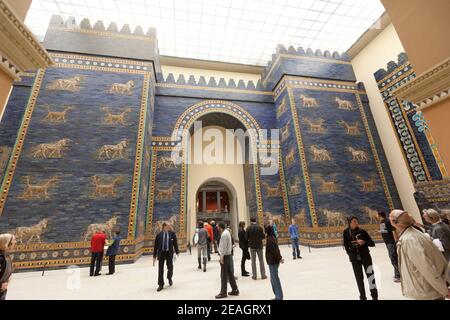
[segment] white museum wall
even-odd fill
[[[371,108],[392,173],[404,208],[420,221],[420,214],[413,195],[415,191],[413,183],[408,171],[408,165],[405,161],[394,130],[391,123],[390,116],[385,106],[374,76],[374,73],[381,68],[386,69],[388,61],[397,61],[397,57],[399,53],[404,52],[404,49],[393,25],[391,23],[359,53],[352,60],[352,64],[354,68],[357,80],[364,83],[370,103]]]

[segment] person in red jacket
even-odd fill
[[[92,236],[91,243],[91,249],[92,255],[90,267],[90,276],[97,276],[101,275],[100,271],[101,271],[102,264],[104,251],[104,247],[106,242],[106,235],[104,231],[100,231],[96,233]],[[94,264],[95,266],[95,274],[94,271]]]
[[[214,240],[214,235],[212,226],[207,222],[204,223],[204,227],[207,231],[209,236],[209,238],[207,242],[207,253],[208,261],[212,260],[211,259],[211,244]]]

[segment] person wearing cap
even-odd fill
[[[393,227],[397,229],[399,236],[397,246],[399,261],[399,267],[401,275],[401,282],[402,294],[406,297],[419,300],[444,300],[448,293],[448,289],[446,284],[448,272],[448,263],[444,257],[434,244],[430,240],[428,236],[414,228],[414,220],[408,212],[401,210],[394,210],[390,213],[389,218]]]
[[[10,234],[1,234],[0,237],[0,300],[5,300],[6,298],[8,286],[10,282],[12,273],[14,272],[12,261],[9,252],[14,249],[16,243],[16,239],[14,235]]]
[[[450,259],[450,227],[442,221],[439,214],[436,210],[432,209],[425,209],[424,212],[423,217],[426,222],[430,224],[431,227],[428,231],[429,235],[434,239],[438,239],[441,243],[444,250],[443,254],[449,263]]]

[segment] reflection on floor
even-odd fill
[[[220,268],[217,255],[213,255],[213,261],[209,264],[206,274],[197,269],[196,249],[191,256],[187,253],[182,253],[175,263],[174,286],[170,287],[166,284],[165,289],[157,294],[157,267],[152,267],[152,257],[145,256],[133,265],[117,266],[115,275],[106,277],[107,267],[103,267],[102,276],[90,278],[88,268],[65,270],[47,271],[43,277],[41,272],[21,273],[14,275],[8,291],[8,299],[165,299],[177,299],[200,300],[213,299],[220,289]],[[289,246],[282,246],[281,251],[286,260],[285,264],[280,267],[280,277],[286,299],[326,300],[345,299],[358,299],[359,296],[350,263],[342,247],[315,249],[301,248],[303,260],[293,260]],[[392,282],[393,272],[384,244],[377,244],[376,248],[371,249],[373,260],[378,271],[378,285],[380,289],[380,299],[404,299],[401,293],[400,284]],[[237,248],[234,260],[235,271],[238,278],[238,285],[241,295],[232,299],[270,300],[273,296],[269,280],[255,280],[240,277],[240,263],[241,251]],[[247,270],[251,271],[251,263],[247,261]],[[370,297],[366,282],[367,295]]]

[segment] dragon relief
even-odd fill
[[[360,131],[358,122],[353,123],[355,124],[350,124],[343,120],[341,120],[337,121],[338,124],[343,126],[345,128],[347,136],[348,135],[352,135],[356,136],[361,134]]]
[[[91,183],[94,187],[94,190],[91,195],[91,198],[95,199],[116,198],[118,195],[117,190],[118,186],[124,179],[124,177],[122,176],[115,177],[112,181],[109,179],[107,179],[111,181],[107,184],[104,180],[103,183],[100,178],[96,175],[92,177],[91,178]]]
[[[42,122],[57,124],[66,123],[67,121],[67,113],[71,110],[75,109],[74,108],[73,106],[65,106],[63,111],[52,111],[49,105],[44,105],[43,108],[47,110],[47,114],[46,115],[42,120]]]
[[[59,177],[55,176],[39,184],[31,184],[30,176],[24,176],[23,178],[25,181],[25,189],[23,193],[17,198],[24,200],[49,200],[50,198],[49,189],[59,181]]]
[[[177,186],[177,184],[175,183],[168,188],[162,188],[160,185],[157,189],[156,199],[160,201],[169,201],[173,200],[174,196],[175,189]]]
[[[280,197],[281,195],[281,186],[278,182],[278,185],[275,187],[270,186],[268,183],[263,181],[261,183],[264,187],[266,191],[266,196],[269,197]]]
[[[105,111],[105,115],[103,119],[103,124],[108,125],[113,125],[113,126],[117,125],[126,126],[127,124],[126,119],[126,115],[131,112],[132,112],[132,108],[130,107],[125,108],[121,113],[112,113],[112,111],[110,107],[105,106],[101,110]]]
[[[312,133],[325,133],[327,132],[327,128],[324,126],[325,120],[320,118],[315,121],[312,121],[312,120],[308,118],[304,118],[303,121],[309,125],[311,134]]]
[[[287,123],[284,127],[281,128],[281,142],[285,142],[290,136],[290,131],[291,119],[289,119]]]
[[[360,190],[364,192],[373,192],[377,190],[375,177],[372,176],[369,180],[367,180],[360,176],[355,176],[356,180],[361,184],[361,188]]]
[[[295,159],[295,152],[294,148],[291,148],[285,159],[286,167],[287,168],[288,168],[295,164],[296,160]]]
[[[331,180],[327,180],[322,176],[319,174],[313,174],[312,177],[314,180],[319,182],[320,184],[319,192],[326,193],[335,193],[340,192],[340,189],[338,185],[335,180],[336,180],[337,174],[335,174],[331,175]]]
[[[301,182],[299,176],[297,176],[293,178],[292,182],[289,186],[289,195],[295,195],[300,194],[300,184]]]

